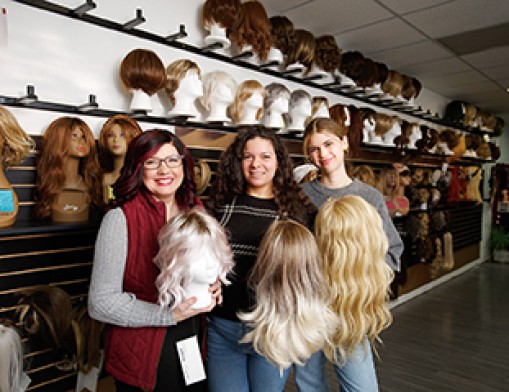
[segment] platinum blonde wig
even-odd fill
[[[177,307],[184,299],[185,293],[184,289],[193,278],[191,266],[197,250],[207,250],[215,256],[220,266],[219,279],[225,284],[230,284],[226,277],[233,267],[233,255],[229,245],[227,237],[222,227],[215,219],[200,208],[194,208],[177,215],[162,228],[158,235],[159,251],[153,262],[162,270],[156,280],[156,285],[159,291],[158,301],[162,308],[170,305],[170,309]]]
[[[0,323],[0,392],[11,392],[18,391],[20,387],[20,382],[23,369],[23,347],[20,336],[15,328],[4,324]]]
[[[393,272],[385,260],[388,247],[388,241],[379,215],[375,208],[359,196],[350,195],[337,199],[329,200],[320,208],[315,222],[316,240],[322,259],[323,270],[332,295],[331,309],[339,318],[339,325],[332,339],[333,345],[324,347],[324,354],[333,362],[344,362],[356,346],[364,342],[367,335],[376,354],[375,341],[380,341],[379,335],[381,331],[389,326],[392,321],[392,317],[387,306]]]
[[[309,358],[313,353],[322,348],[333,334],[338,322],[337,318],[328,306],[329,298],[328,286],[320,268],[320,257],[314,237],[306,227],[292,220],[275,220],[268,229],[261,242],[257,259],[250,277],[250,284],[256,294],[256,307],[251,312],[239,314],[239,318],[253,329],[242,338],[241,343],[252,343],[255,350],[279,367],[280,371],[294,363],[301,364]]]
[[[203,78],[203,87],[204,93],[200,100],[201,103],[206,110],[210,110],[212,102],[214,98],[213,92],[217,90],[220,86],[224,85],[230,91],[233,98],[236,92],[237,84],[234,78],[229,74],[223,71],[218,70],[205,74]]]

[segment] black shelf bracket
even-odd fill
[[[137,9],[136,12],[136,17],[133,19],[127,22],[122,25],[124,30],[130,30],[138,26],[146,21],[147,20],[143,17],[143,13],[142,9]]]

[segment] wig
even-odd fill
[[[108,135],[111,129],[116,125],[120,126],[125,137],[128,146],[132,139],[142,133],[142,130],[137,122],[129,116],[118,114],[111,117],[104,123],[98,140],[99,154],[99,160],[101,168],[106,172],[112,172],[114,169],[114,158],[108,147]]]
[[[342,126],[345,126],[347,129],[350,124],[350,114],[347,105],[340,104],[336,104],[330,107],[329,108],[329,114],[331,119],[332,119]]]
[[[23,345],[19,334],[12,322],[9,320],[0,320],[0,392],[15,392],[20,390],[20,383],[23,370]]]
[[[403,79],[404,79],[401,94],[403,98],[407,100],[407,101],[417,97],[420,93],[422,86],[419,80],[413,77],[410,77],[406,75],[402,75]]]
[[[226,72],[218,70],[205,74],[203,78],[203,96],[199,99],[204,108],[208,111],[210,111],[212,104],[213,106],[214,94],[213,93],[223,86],[227,88],[231,93],[232,98],[237,90],[237,85],[235,79],[231,75]]]
[[[401,129],[401,134],[394,139],[394,143],[395,143],[397,149],[401,149],[400,150],[405,148],[409,146],[410,140],[410,136],[412,132],[413,124],[405,120],[402,120]]]
[[[173,145],[179,154],[184,156],[182,164],[183,166],[184,178],[182,183],[176,193],[176,200],[179,207],[183,209],[188,209],[194,207],[199,201],[195,194],[196,190],[196,186],[194,180],[193,158],[183,143],[177,136],[166,130],[152,129],[144,132],[132,140],[128,147],[124,165],[121,171],[120,176],[113,186],[115,197],[113,204],[115,206],[121,206],[126,202],[134,198],[139,191],[145,190],[143,179],[144,172],[143,167],[144,161],[154,156],[163,145],[168,143]]]
[[[194,166],[194,177],[196,185],[196,195],[202,195],[205,191],[210,182],[211,176],[211,171],[210,167],[206,161],[202,159],[196,159]]]
[[[315,231],[317,243],[322,259],[323,269],[331,291],[331,308],[341,321],[333,337],[333,345],[324,347],[324,352],[328,358],[335,362],[344,362],[357,346],[364,342],[366,334],[376,353],[375,342],[380,340],[379,333],[390,325],[392,317],[387,306],[390,290],[390,286],[394,273],[384,260],[388,249],[388,241],[383,229],[382,220],[376,209],[359,196],[348,195],[341,198],[327,201],[319,210],[315,223]]]
[[[306,72],[310,71],[312,66],[315,59],[315,53],[316,43],[315,38],[312,33],[306,30],[300,29],[296,29],[294,33],[294,39],[291,46],[286,59],[285,64],[285,68],[291,64],[300,63],[306,67]]]
[[[362,71],[362,67],[364,56],[360,52],[356,51],[348,51],[350,52],[343,53],[339,70],[341,73],[355,81],[361,78]]]
[[[381,69],[378,63],[368,58],[359,58],[351,62],[354,64],[350,64],[349,71],[350,75],[346,75],[354,80],[357,86],[364,87],[371,87],[380,80],[380,76],[378,74],[379,69]]]
[[[272,44],[271,25],[264,7],[260,2],[253,0],[242,3],[240,9],[240,14],[235,25],[232,30],[230,37],[231,41],[236,44],[239,49],[247,45],[251,46],[253,51],[261,60],[265,60]]]
[[[73,317],[75,332],[79,334],[80,338],[76,339],[77,343],[77,358],[79,366],[79,371],[86,374],[90,372],[93,367],[98,367],[101,355],[101,347],[102,333],[104,328],[104,324],[91,318],[88,312],[87,301],[83,299],[78,306],[73,311],[74,316]]]
[[[375,127],[375,134],[383,138],[385,134],[389,132],[389,131],[392,127],[395,120],[394,117],[391,116],[384,113],[378,113],[378,111],[375,115],[376,126]]]
[[[363,122],[362,115],[359,109],[354,105],[349,105],[347,109],[350,115],[350,124],[348,128],[348,132],[349,148],[352,157],[356,157],[360,154],[361,146],[363,138]]]
[[[290,102],[291,93],[287,87],[282,84],[278,83],[271,83],[265,87],[266,94],[264,100],[264,111],[266,116],[271,116],[271,107],[275,101],[279,98],[285,99]]]
[[[317,38],[316,37],[315,58],[315,62],[317,66],[327,72],[332,73],[337,69],[338,69],[341,62],[341,51],[336,42],[335,38],[331,35],[323,35]]]
[[[282,371],[293,363],[301,365],[314,353],[322,348],[327,343],[331,345],[329,338],[334,332],[339,321],[329,307],[329,294],[327,283],[320,267],[320,257],[314,237],[308,229],[295,221],[287,220],[275,220],[263,236],[255,265],[250,275],[249,282],[256,297],[256,307],[248,313],[239,313],[239,318],[253,329],[242,338],[241,343],[252,343],[255,350],[277,366]]]
[[[242,173],[242,158],[246,143],[255,138],[259,138],[269,141],[274,148],[277,160],[276,172],[273,180],[274,196],[275,202],[278,207],[278,216],[287,217],[303,224],[308,224],[309,214],[315,212],[315,207],[294,179],[292,171],[293,164],[286,148],[281,139],[271,130],[259,126],[243,127],[234,140],[222,154],[217,170],[217,175],[211,190],[208,206],[214,212],[226,204],[231,202],[235,197],[244,193],[246,189],[246,181]]]
[[[35,145],[34,141],[25,132],[20,126],[15,117],[4,107],[0,105],[0,139],[3,139],[3,150],[1,151],[0,164],[3,169],[10,167],[19,163],[28,155],[30,151]]]
[[[180,81],[185,77],[188,71],[195,71],[201,79],[201,72],[199,66],[194,62],[190,60],[186,59],[180,59],[173,62],[167,67],[166,72],[166,76],[167,78],[165,86],[165,90],[173,106],[174,106],[176,102],[175,97],[175,93],[178,89],[180,85]]]
[[[293,45],[294,35],[294,25],[287,17],[283,16],[274,16],[270,18],[271,30],[271,34],[274,47],[280,50],[283,55],[287,55],[290,49]]]
[[[209,30],[211,25],[215,23],[226,29],[226,35],[229,36],[233,27],[237,21],[241,6],[240,0],[206,0],[203,6],[202,13],[202,23],[206,30]]]
[[[448,148],[452,151],[458,144],[459,143],[459,139],[458,134],[454,131],[450,129],[444,129],[439,135],[439,141],[443,143],[446,143]]]
[[[265,91],[261,83],[255,80],[246,80],[240,84],[236,92],[235,98],[233,102],[228,109],[230,117],[232,118],[235,123],[239,123],[243,120],[245,113],[245,103],[253,94],[258,93],[265,99]],[[258,110],[256,115],[256,119],[259,120],[263,113],[263,107]]]
[[[209,251],[213,255],[219,266],[218,278],[225,284],[229,284],[226,275],[234,268],[233,255],[229,245],[227,237],[220,223],[200,208],[193,208],[179,214],[171,219],[160,231],[158,236],[159,250],[153,261],[161,269],[155,283],[159,292],[158,302],[162,308],[169,306],[172,311],[185,300],[185,288],[194,278],[192,266],[197,251]]]
[[[316,96],[312,98],[312,116],[314,116],[320,108],[321,106],[325,106],[329,111],[329,102],[327,98],[323,96]]]
[[[476,120],[477,118],[477,113],[478,109],[474,105],[467,103],[464,106],[464,110],[463,125],[472,127],[476,127],[478,125]]]
[[[360,166],[355,166],[352,171],[352,177],[356,178],[364,183],[373,187],[376,185],[375,174],[373,170],[370,166],[366,165],[358,165]]]
[[[80,159],[79,172],[88,194],[89,201],[92,206],[101,207],[103,203],[100,172],[94,135],[88,125],[78,117],[60,117],[52,122],[45,131],[41,147],[41,151],[38,164],[37,181],[38,199],[35,206],[35,213],[38,218],[45,218],[50,216],[52,207],[58,196],[62,191],[66,180],[65,171],[73,131],[77,128],[82,131],[90,154]]]
[[[467,200],[474,201],[479,204],[483,202],[480,190],[480,182],[482,178],[482,168],[475,166],[467,166],[465,170],[467,177],[466,193],[465,197]]]
[[[401,95],[402,90],[403,86],[404,80],[402,76],[399,72],[394,70],[390,70],[386,79],[382,85],[382,90],[387,94],[395,98]]]
[[[150,96],[154,94],[159,90],[164,87],[166,80],[166,75],[163,63],[154,51],[143,49],[134,49],[125,56],[121,63],[120,70],[120,77],[123,83],[128,89],[141,90]]]

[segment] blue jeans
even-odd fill
[[[210,315],[208,322],[207,331],[207,363],[209,392],[282,392],[291,368],[285,369],[281,375],[279,369],[263,357],[255,352],[251,344],[242,344],[238,342],[249,329],[245,324]]]
[[[366,338],[366,351],[363,344],[356,347],[343,366],[334,365],[334,370],[342,392],[376,392],[379,390],[370,343]],[[318,351],[302,366],[294,365],[294,370],[297,387],[299,392],[328,392],[330,391],[325,370],[325,365],[327,360],[322,351]]]

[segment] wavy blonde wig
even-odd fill
[[[23,367],[23,347],[20,336],[18,332],[9,320],[0,320],[0,392],[12,392],[20,390],[20,384]]]
[[[235,123],[240,123],[244,117],[244,109],[245,103],[252,95],[256,93],[260,93],[265,100],[265,91],[263,85],[259,82],[255,80],[246,80],[239,85],[233,103],[229,106],[228,111],[230,116]],[[263,107],[258,110],[256,115],[256,119],[259,120],[263,113]]]
[[[44,134],[38,163],[37,180],[38,199],[35,206],[35,213],[38,218],[45,218],[51,216],[51,209],[59,194],[63,189],[65,182],[65,168],[69,152],[69,147],[73,131],[77,128],[82,131],[89,149],[89,155],[80,159],[79,173],[87,190],[91,205],[102,207],[101,180],[100,168],[98,161],[96,145],[94,136],[88,125],[78,117],[59,117],[49,125]]]
[[[21,127],[12,113],[4,107],[0,105],[0,139],[3,139],[3,147],[0,163],[3,169],[5,169],[21,162],[29,153],[31,148],[33,148],[35,144],[31,137],[29,137]]]
[[[180,85],[180,81],[185,77],[188,71],[195,71],[201,79],[201,72],[199,66],[194,62],[190,60],[186,59],[180,59],[173,62],[169,65],[166,70],[166,75],[167,79],[166,81],[165,90],[172,104],[175,105],[175,98],[174,94]]]
[[[253,329],[242,338],[242,343],[252,343],[255,350],[279,367],[280,371],[294,363],[301,365],[315,352],[323,347],[334,332],[339,321],[328,306],[330,297],[327,284],[320,268],[320,257],[315,240],[311,232],[303,225],[291,220],[275,220],[268,229],[261,242],[256,262],[249,279],[250,284],[256,295],[256,307],[251,312],[239,314],[239,318]]]
[[[394,273],[384,259],[388,249],[388,241],[383,229],[382,220],[376,209],[359,196],[348,195],[341,198],[327,201],[319,210],[315,223],[316,240],[322,259],[322,264],[328,286],[331,291],[331,308],[340,319],[339,325],[332,339],[333,344],[325,347],[324,352],[330,360],[341,363],[347,359],[356,346],[364,342],[367,335],[376,354],[375,341],[380,341],[379,335],[381,331],[389,326],[393,319],[386,304],[389,298],[390,286]]]
[[[158,235],[159,251],[153,261],[161,270],[155,282],[159,292],[158,303],[163,307],[170,305],[171,310],[180,305],[185,298],[185,287],[194,279],[191,266],[197,250],[208,250],[216,259],[220,267],[219,278],[225,285],[230,283],[226,277],[233,267],[233,255],[223,228],[215,219],[200,208],[194,208],[177,215],[162,228]]]
[[[162,62],[155,52],[145,49],[134,49],[125,56],[121,63],[120,70],[120,77],[123,83],[128,89],[141,90],[150,96],[154,94],[159,90],[164,87],[166,80],[165,68]]]

